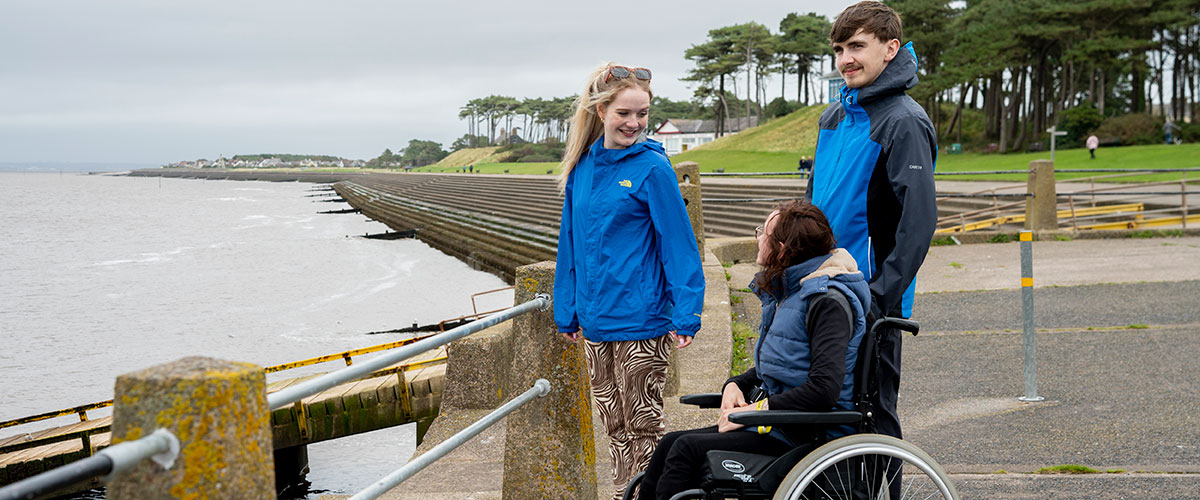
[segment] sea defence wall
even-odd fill
[[[557,188],[557,179],[549,176],[500,176],[399,174],[371,176],[345,180],[332,185],[335,192],[367,217],[383,223],[398,232],[413,232],[418,239],[461,260],[478,269],[493,273],[511,283],[515,280],[514,272],[517,267],[554,259],[557,252],[558,225],[563,199]],[[677,179],[701,253],[704,247],[704,219],[697,163],[685,162],[675,167]]]

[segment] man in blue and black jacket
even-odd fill
[[[838,16],[829,34],[838,69],[846,81],[839,100],[822,113],[814,165],[806,196],[828,216],[839,246],[848,249],[869,281],[873,316],[911,316],[914,278],[928,250],[937,219],[933,173],[937,148],[935,131],[925,111],[905,92],[917,84],[917,60],[910,43],[901,47],[901,25],[899,16],[882,2],[866,1],[850,6]],[[895,406],[900,377],[901,331],[881,332],[880,396],[875,403],[877,432],[901,438],[901,430]]]

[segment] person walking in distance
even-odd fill
[[[576,103],[563,159],[560,186],[564,191],[554,288],[554,315],[558,331],[572,343],[583,338],[591,385],[609,442],[616,499],[634,474],[644,469],[665,429],[663,418],[663,393],[671,347],[688,347],[700,326],[705,284],[698,249],[675,173],[660,143],[644,138],[651,103],[650,70],[607,63],[592,72]]]
[[[1099,140],[1094,134],[1089,136],[1086,140],[1086,147],[1089,151],[1090,155],[1090,159],[1095,159],[1095,152],[1099,144]]]
[[[918,62],[911,43],[901,46],[901,19],[893,10],[881,2],[865,1],[847,7],[836,19],[829,34],[838,69],[845,80],[840,100],[830,105],[821,115],[813,171],[805,196],[827,215],[837,241],[851,254],[870,283],[872,320],[885,316],[911,316],[916,274],[930,246],[937,219],[933,173],[937,152],[936,133],[925,111],[905,92],[918,84]],[[880,388],[875,406],[878,433],[902,438],[897,409],[901,362],[901,331],[894,329],[880,330]]]

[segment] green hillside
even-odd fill
[[[747,151],[793,153],[810,156],[814,153],[818,132],[817,122],[826,105],[816,105],[803,108],[785,116],[774,119],[756,127],[718,139],[681,155],[685,157],[700,151]]]
[[[814,154],[818,130],[817,123],[825,105],[816,105],[800,109],[792,113],[739,133],[723,137],[704,145],[672,157],[672,163],[696,161],[703,172],[711,172],[719,168],[732,172],[795,171],[800,156],[810,156]]]
[[[472,148],[462,149],[452,153],[438,162],[432,165],[432,167],[458,167],[470,165],[478,163],[485,163],[498,162],[500,158],[496,158],[496,152],[501,146],[491,146],[493,147]]]

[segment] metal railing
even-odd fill
[[[79,482],[101,476],[109,479],[128,470],[149,457],[168,470],[179,454],[180,441],[163,428],[141,439],[112,445],[90,456],[0,488],[0,500],[31,499]],[[346,356],[347,367],[286,388],[267,395],[268,407],[272,411],[346,382],[393,371],[404,367],[386,368],[401,361],[439,347],[499,323],[532,311],[548,309],[552,302],[548,294],[537,294],[534,299],[443,333],[392,344],[405,344],[368,361],[353,365]],[[406,479],[534,398],[546,395],[550,389],[549,381],[540,378],[532,388],[404,467],[389,475],[354,498],[374,498]],[[342,356],[327,356],[272,368],[282,369],[338,359]],[[437,360],[427,360],[405,366],[430,363]],[[62,439],[77,439],[73,432]],[[88,434],[83,435],[86,447]]]
[[[536,397],[544,397],[551,389],[550,383],[544,379],[538,379],[531,388],[438,445],[353,496],[349,500],[372,500],[377,498],[406,480],[474,437],[506,416],[529,402]]]
[[[16,482],[0,488],[0,500],[33,499],[71,485],[94,478],[104,476],[109,479],[126,472],[144,460],[151,459],[165,469],[170,469],[178,456],[180,449],[180,440],[166,429],[159,429],[149,435],[137,440],[125,442],[110,446],[91,456]]]
[[[1078,230],[1109,229],[1124,229],[1180,225],[1186,229],[1189,223],[1200,222],[1200,216],[1189,214],[1188,195],[1196,195],[1200,192],[1187,189],[1197,181],[1187,179],[1187,172],[1200,171],[1200,167],[1182,168],[1056,169],[1055,174],[1065,173],[1096,172],[1108,175],[1059,180],[1063,183],[1087,183],[1089,188],[1057,192],[1059,226]],[[937,233],[964,232],[1006,224],[1024,222],[1024,201],[1012,203],[1000,203],[1001,198],[1028,198],[1032,193],[1000,193],[996,191],[1016,189],[1027,190],[1027,184],[1013,184],[973,193],[938,193],[939,200],[958,198],[992,198],[992,206],[939,217]],[[1142,176],[1155,173],[1180,173],[1180,180],[1130,183],[1097,186],[1095,181]],[[1123,209],[1141,198],[1160,197],[1156,204],[1167,208],[1152,208],[1147,206],[1152,200],[1147,200],[1140,209],[1133,210]],[[992,173],[1020,173],[1028,171],[951,172],[945,175],[958,175]],[[1101,205],[1097,198],[1123,198],[1113,204]],[[1178,196],[1178,206],[1163,201],[1161,197]],[[1179,186],[1179,191],[1153,190],[1148,189],[1165,186]],[[1163,216],[1152,218],[1144,216],[1158,213]],[[1079,208],[1082,199],[1082,204],[1089,208]]]
[[[701,172],[698,174],[703,177],[736,176],[805,176],[809,174],[809,172],[801,171],[779,171],[775,172]]]
[[[111,431],[109,424],[62,434],[55,434],[36,437],[26,433],[26,440],[0,445],[0,455],[71,440],[80,440],[83,451],[90,456],[93,449],[92,436]],[[353,357],[387,350],[415,343],[431,336],[429,335],[361,348],[263,368],[266,373],[271,373],[338,360],[343,360],[348,367],[353,364]],[[75,414],[78,414],[80,423],[89,421],[87,412],[113,406],[112,399],[0,422],[0,429]],[[444,355],[430,359],[406,364],[370,373],[364,379],[390,375],[432,364],[443,363],[447,359]]]
[[[381,354],[373,359],[338,370],[288,387],[267,395],[269,410],[275,410],[344,383],[361,378],[366,375],[432,349],[449,343],[504,321],[535,310],[544,310],[550,306],[551,298],[544,294],[538,294],[534,299],[479,320],[466,324],[445,332],[426,337],[419,341]]]

